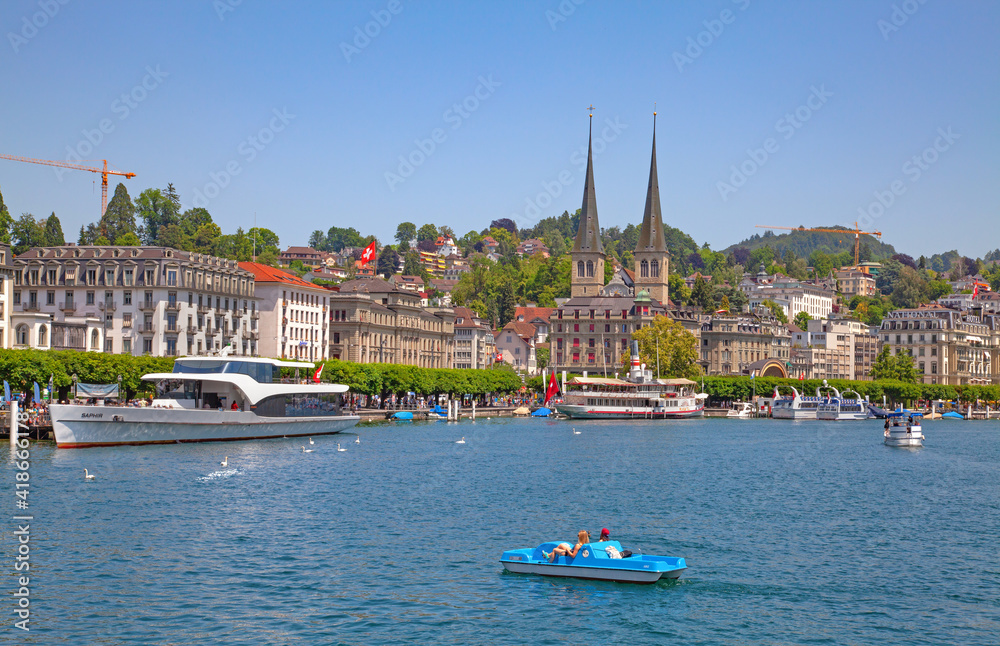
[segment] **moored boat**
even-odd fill
[[[831,387],[834,394],[821,403],[817,409],[816,416],[817,420],[838,421],[857,421],[869,419],[869,402],[861,398],[857,391],[847,390],[842,394],[836,388]],[[855,393],[856,398],[846,398],[846,393]]]
[[[639,363],[637,342],[633,341],[632,352],[632,364],[628,379],[597,377],[575,377],[567,383],[568,390],[561,403],[554,405],[557,411],[572,418],[591,419],[665,419],[703,416],[706,394],[694,392],[693,387],[697,383],[684,378],[664,379],[654,379],[650,370]]]
[[[777,395],[777,388],[772,406],[771,417],[777,419],[816,419],[819,406],[826,400],[820,396],[818,389],[815,397],[801,395],[795,387],[789,387],[792,392],[790,397]]]
[[[258,439],[316,435],[337,433],[357,425],[359,417],[343,410],[343,398],[348,386],[329,383],[281,383],[280,368],[312,368],[314,364],[250,357],[210,356],[178,358],[171,373],[144,374],[143,381],[155,382],[157,395],[148,407],[119,406],[51,405],[50,411],[58,448],[78,448],[99,446]]]
[[[727,418],[746,419],[752,418],[754,416],[755,412],[753,405],[749,402],[734,402],[728,411],[726,416]]]
[[[544,557],[544,553],[551,552],[560,542],[546,542],[535,548],[518,549],[505,551],[500,560],[506,570],[516,573],[538,574],[543,576],[564,577],[635,583],[654,583],[662,578],[678,579],[686,568],[685,558],[645,555],[634,555],[624,558],[612,558],[607,547],[612,547],[620,554],[623,550],[618,540],[583,544],[576,557],[556,556],[551,563]]]
[[[922,415],[918,413],[909,413],[905,411],[894,411],[887,414],[887,426],[884,430],[884,445],[898,447],[921,447],[924,439],[921,423]]]

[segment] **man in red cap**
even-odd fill
[[[608,529],[606,528],[602,528],[599,541],[602,542],[610,540],[610,533]]]

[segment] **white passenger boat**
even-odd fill
[[[651,371],[640,365],[637,348],[633,341],[632,364],[628,379],[588,377],[576,377],[567,383],[567,390],[563,402],[555,405],[557,411],[572,418],[595,419],[665,419],[703,416],[707,394],[695,393],[692,387],[697,383],[684,378],[670,379],[653,379]]]
[[[903,411],[893,411],[888,414],[887,420],[888,426],[884,431],[884,444],[893,447],[921,447],[924,439],[921,423],[922,417],[921,413],[907,413]]]
[[[803,397],[794,387],[790,387],[793,396],[783,397],[778,394],[776,389],[772,407],[771,417],[777,419],[816,419],[818,407],[826,399],[820,396],[818,388],[816,397]]]
[[[729,418],[746,419],[753,418],[755,413],[753,405],[749,402],[734,402],[728,411],[726,417]]]
[[[819,405],[816,415],[817,420],[838,421],[858,421],[868,419],[869,415],[869,402],[861,397],[856,391],[846,390],[842,395],[835,387],[830,387],[833,391],[833,395],[827,397],[825,401]],[[857,397],[853,399],[847,398],[845,394],[853,392]]]
[[[281,383],[280,368],[313,368],[312,363],[281,361],[263,358],[218,356],[214,357],[187,357],[176,359],[172,373],[146,374],[141,379],[156,383],[156,397],[148,407],[69,405],[51,405],[50,410],[57,447],[78,448],[98,446],[257,439],[332,434],[351,428],[360,420],[358,416],[343,412],[343,396],[348,386],[329,383]]]

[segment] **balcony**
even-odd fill
[[[144,300],[138,306],[140,311],[154,311],[156,308],[156,303],[153,301],[148,301]]]
[[[172,326],[168,324],[164,328],[164,333],[169,334],[176,335],[181,334],[185,331],[183,326],[175,325]]]
[[[156,326],[152,323],[143,323],[140,327],[139,332],[144,335],[151,334],[155,334],[156,330]]]
[[[165,306],[165,310],[168,311],[179,312],[181,308],[181,304],[179,301],[169,302],[169,300]]]
[[[69,314],[75,313],[76,307],[75,303],[71,301],[72,302],[62,303],[62,301],[59,305],[59,309],[64,313]]]
[[[35,302],[22,303],[22,310],[26,312],[36,312],[40,311],[39,303],[37,301]]]
[[[212,309],[211,306],[199,304],[197,307],[197,312],[200,314],[205,315],[210,313]]]
[[[251,320],[259,320],[260,316],[260,315],[259,311],[254,310],[256,311],[251,312],[250,316]]]
[[[98,303],[98,309],[104,311],[108,311],[112,312],[117,309],[117,305],[115,301],[106,301]]]

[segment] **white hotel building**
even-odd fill
[[[295,275],[273,267],[252,262],[240,262],[239,267],[253,275],[259,310],[264,314],[261,324],[258,353],[262,356],[316,362],[326,360],[329,356],[329,308],[331,291],[302,279]]]
[[[751,312],[762,306],[763,301],[768,300],[772,301],[781,307],[790,321],[800,312],[806,312],[812,319],[824,319],[829,317],[833,310],[834,292],[812,285],[802,283],[793,279],[784,278],[776,280],[769,284],[758,284],[750,286],[747,290],[748,304]]]
[[[254,293],[254,274],[239,267],[236,261],[163,247],[87,246],[67,245],[59,247],[33,248],[13,260],[13,286],[9,305],[12,333],[11,348],[71,349],[140,355],[167,356],[207,354],[231,345],[233,354],[257,355],[259,313]]]

